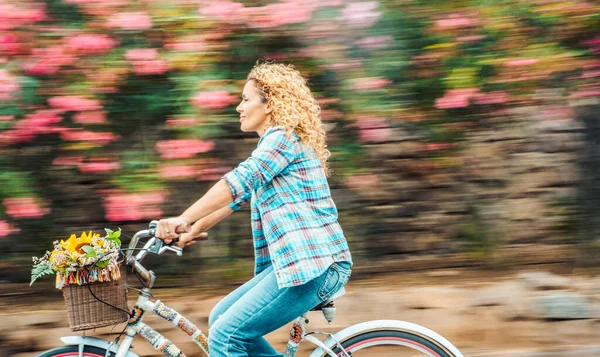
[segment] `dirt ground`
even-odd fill
[[[566,271],[560,267],[546,266],[529,268],[536,271],[544,270],[563,282],[551,291],[579,291],[585,293],[594,311],[589,318],[551,320],[540,318],[528,312],[527,308],[531,293],[522,282],[523,271],[493,271],[469,269],[461,269],[364,275],[352,280],[347,287],[348,294],[336,302],[337,316],[329,326],[319,311],[310,313],[309,330],[333,332],[363,321],[379,319],[394,319],[408,321],[430,328],[447,338],[467,356],[480,357],[523,357],[576,356],[583,357],[600,356],[600,275],[593,271],[580,272]],[[70,332],[66,321],[64,305],[59,292],[43,295],[30,295],[31,288],[4,284],[0,290],[1,321],[0,334],[0,356],[32,357],[44,350],[61,345],[58,337],[83,334]],[[217,290],[160,288],[154,290],[155,297],[183,314],[206,333],[209,311],[233,285]],[[155,316],[148,316],[145,321],[178,345],[189,356],[201,356],[201,351],[182,332]],[[288,337],[289,325],[267,336],[277,349],[283,350]],[[162,355],[138,337],[134,343],[134,352],[141,356],[158,356]],[[102,328],[85,334],[108,338],[111,333],[111,328]],[[305,342],[298,356],[307,356],[311,351],[310,344]],[[130,290],[129,297],[131,308],[137,295],[135,290]],[[124,327],[120,325],[112,330],[112,338]],[[541,293],[549,292],[547,286]]]

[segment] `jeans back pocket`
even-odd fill
[[[326,272],[326,276],[323,282],[318,291],[319,298],[323,301],[327,300],[347,283],[351,275],[351,271],[341,266],[337,263],[333,263]]]

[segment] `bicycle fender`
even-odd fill
[[[78,345],[90,346],[105,349],[109,349],[109,345],[111,352],[116,353],[118,348],[117,344],[110,347],[110,342],[102,339],[93,337],[85,336],[66,336],[59,339],[66,345]],[[128,350],[126,357],[139,357],[138,355]]]
[[[389,329],[415,332],[415,333],[429,337],[439,342],[445,348],[457,357],[464,357],[458,349],[445,338],[433,331],[422,326],[410,322],[395,320],[374,320],[356,324],[348,327],[334,334],[335,340],[342,342],[348,338],[364,332],[381,329]],[[323,343],[330,349],[335,349],[335,342],[333,338],[329,337]],[[309,357],[319,357],[321,356],[326,352],[320,347],[311,353]]]

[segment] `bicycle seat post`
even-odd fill
[[[329,325],[331,325],[332,321],[334,318],[336,314],[336,309],[333,303],[333,301],[331,304],[322,308],[322,312]]]

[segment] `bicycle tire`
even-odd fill
[[[79,357],[79,346],[71,345],[73,346],[64,346],[45,351],[35,357]],[[84,346],[83,353],[83,357],[106,357],[106,349],[96,347],[92,346]],[[115,355],[113,352],[110,352],[108,356],[111,357]]]
[[[419,335],[414,332],[406,331],[383,329],[365,332],[350,337],[345,340],[340,342],[343,347],[352,356],[403,356],[400,351],[410,352],[405,356],[415,356],[417,352],[421,352],[419,356],[438,357],[457,357],[446,349],[443,344],[428,337]],[[372,351],[381,347],[394,350],[385,354],[373,352]],[[343,356],[339,347],[331,349],[339,356]],[[329,356],[326,352],[323,357]]]

